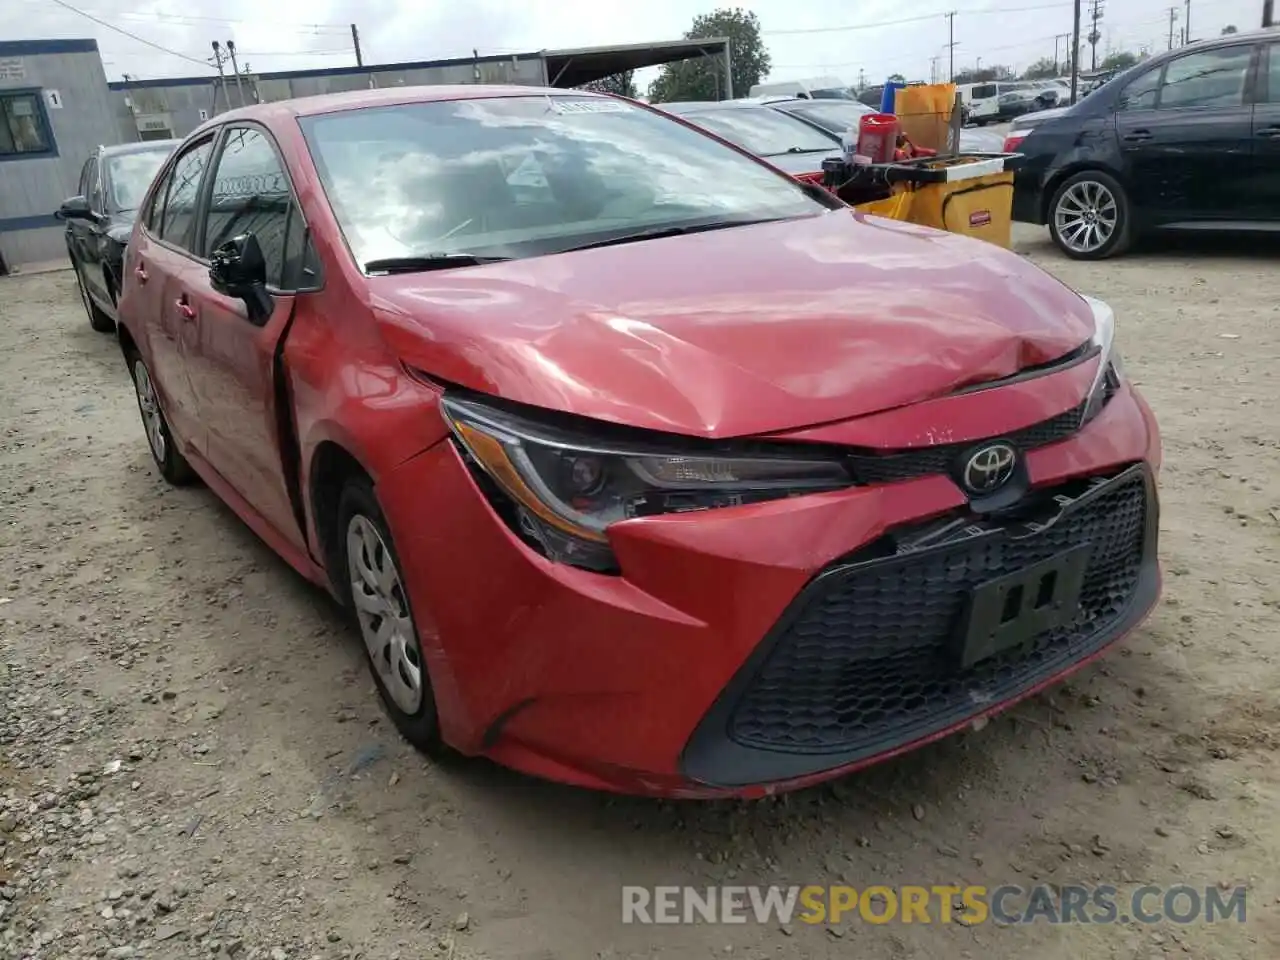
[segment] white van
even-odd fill
[[[836,77],[828,76],[801,80],[769,82],[753,85],[747,96],[752,99],[770,96],[782,96],[806,99],[854,99],[849,87]]]

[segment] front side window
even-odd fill
[[[524,96],[413,103],[302,118],[302,128],[330,203],[352,253],[361,265],[382,258],[460,253],[518,257],[556,253],[602,237],[671,227],[738,223],[813,215],[829,209],[805,193],[799,184],[650,109],[616,100],[562,96]],[[775,117],[798,128],[796,144],[822,135],[789,117]]]
[[[1157,67],[1141,74],[1130,81],[1121,92],[1117,102],[1118,109],[1126,111],[1149,110],[1155,107],[1163,68]]]
[[[254,127],[229,128],[215,171],[205,226],[205,251],[211,252],[234,237],[252,233],[257,239],[264,256],[268,284],[277,287],[284,285],[287,249],[297,253],[297,244],[288,243],[291,229],[295,234],[295,242],[301,235],[301,220],[291,213],[293,205],[289,182],[279,158],[270,139],[261,129]]]
[[[77,194],[88,199],[90,190],[90,172],[92,168],[96,163],[96,159],[91,157],[83,166],[77,188]]]
[[[829,152],[836,148],[830,138],[799,121],[768,108],[748,108],[715,110],[685,115],[689,121],[712,132],[749,152],[762,157],[774,157],[794,153]]]
[[[1273,44],[1268,49],[1268,60],[1269,66],[1267,88],[1267,102],[1273,104],[1280,104],[1280,44]]]
[[[161,214],[159,236],[167,242],[191,251],[196,249],[195,238],[192,234],[196,215],[196,205],[205,169],[208,164],[213,142],[210,137],[190,147],[177,159],[167,189],[163,210]]]
[[[154,176],[170,153],[169,149],[125,153],[109,157],[106,162],[108,190],[108,199],[114,211],[132,211],[138,208]]]
[[[1225,108],[1243,105],[1245,91],[1252,51],[1251,46],[1234,46],[1221,49],[1204,51],[1177,58],[1166,65],[1164,79],[1159,98],[1159,108],[1164,109],[1203,107]]]
[[[0,92],[0,157],[18,157],[51,153],[53,149],[53,141],[42,110],[38,92],[8,93]]]

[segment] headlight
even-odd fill
[[[1114,345],[1115,319],[1113,310],[1105,302],[1087,296],[1082,297],[1090,307],[1094,317],[1095,329],[1091,339],[1099,354],[1099,365],[1090,389],[1081,424],[1086,424],[1099,414],[1122,381],[1123,371],[1121,359]]]
[[[739,444],[687,441],[599,425],[599,437],[587,437],[575,427],[566,428],[528,419],[475,401],[446,397],[440,403],[448,424],[469,457],[512,503],[517,532],[534,542],[551,559],[599,571],[613,571],[617,567],[605,532],[610,524],[631,518],[738,505],[851,486],[853,479],[838,455],[774,444]],[[627,439],[604,439],[616,432]]]

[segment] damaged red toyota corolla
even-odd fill
[[[1088,662],[1144,618],[1159,592],[1156,557],[1158,434],[1150,412],[1120,371],[1110,311],[998,247],[863,215],[648,107],[578,92],[466,86],[360,92],[249,107],[219,116],[190,136],[155,181],[129,248],[120,332],[153,455],[169,481],[199,476],[293,567],[352,607],[387,711],[415,745],[479,754],[541,776],[598,788],[679,796],[758,795],[831,777],[924,743],[1014,702]]]

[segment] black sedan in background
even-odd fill
[[[155,173],[180,141],[162,140],[99,148],[86,161],[82,169],[77,194],[63,202],[55,216],[66,223],[66,243],[83,302],[93,329],[102,333],[114,330],[124,254],[138,208]]]
[[[1137,236],[1149,230],[1201,230],[1280,231],[1280,29],[1273,28],[1194,42],[1141,63],[1113,79],[1073,106],[1015,120],[1009,144],[1027,158],[1015,177],[1014,220],[1049,226],[1053,240],[1067,256],[1077,259],[1102,259],[1123,253]],[[1021,137],[1020,122],[1030,129]]]

